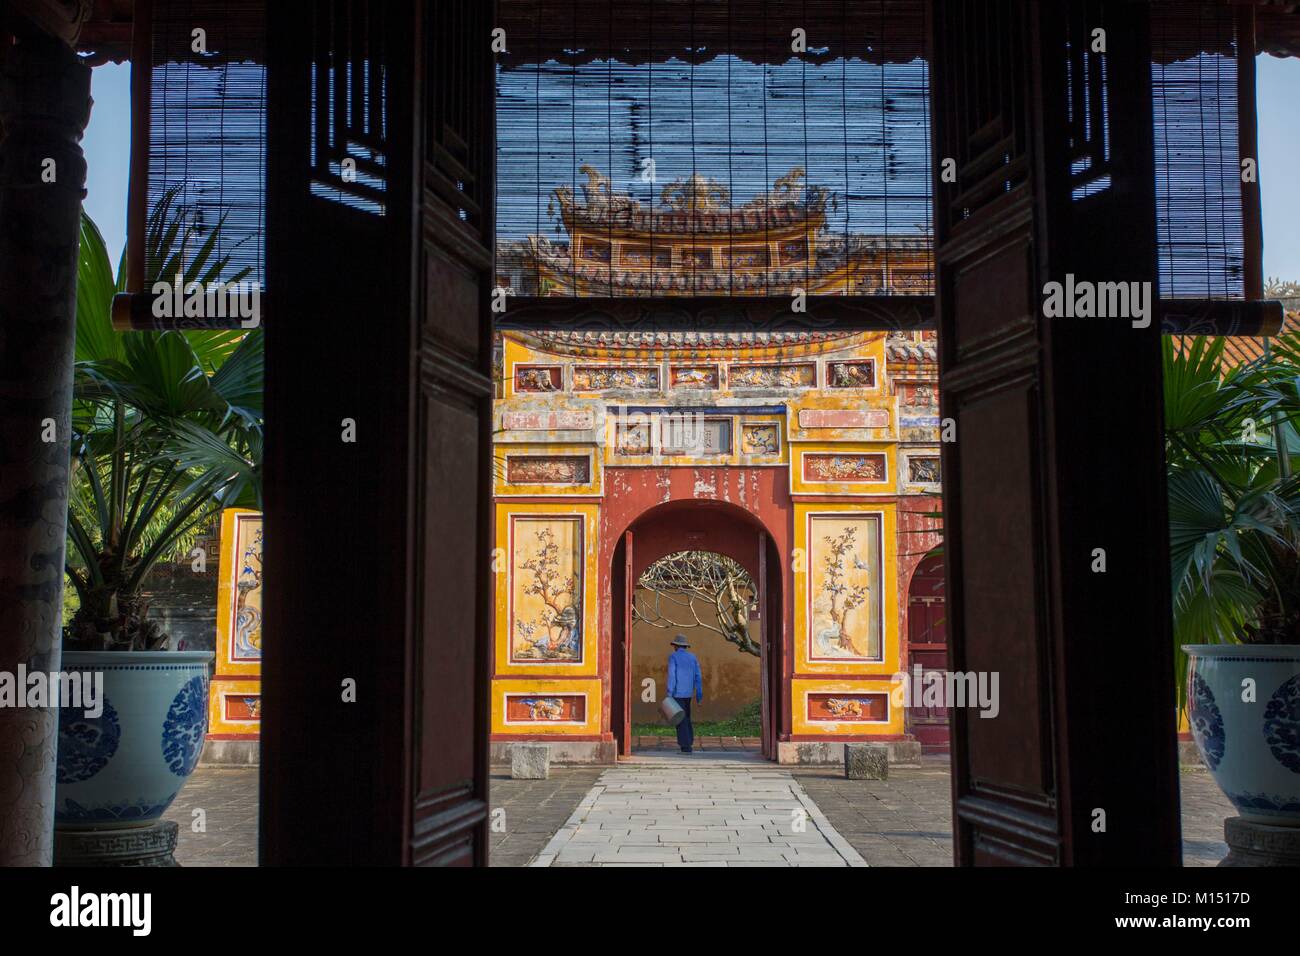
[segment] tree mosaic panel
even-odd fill
[[[513,518],[510,594],[510,660],[515,663],[581,663],[583,659],[582,620],[584,542],[581,517],[517,516]]]
[[[876,514],[810,515],[808,541],[809,661],[849,660],[854,661],[874,661],[882,659],[882,611],[881,518]]]
[[[238,561],[234,567],[234,597],[230,634],[230,659],[234,662],[256,662],[262,659],[262,548],[263,536],[261,515],[239,515],[235,523],[236,542],[233,552]]]

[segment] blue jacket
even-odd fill
[[[668,677],[667,692],[669,696],[690,698],[693,692],[697,702],[702,701],[702,678],[700,666],[694,654],[679,647],[668,657]]]

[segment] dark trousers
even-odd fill
[[[687,751],[692,750],[694,734],[691,716],[691,709],[692,697],[674,697],[685,713],[684,719],[676,726],[677,740],[680,748]]]

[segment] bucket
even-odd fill
[[[660,709],[664,717],[671,726],[675,727],[681,723],[685,718],[685,712],[676,699],[670,696],[665,696],[660,703]]]

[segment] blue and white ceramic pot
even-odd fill
[[[60,708],[55,824],[61,828],[95,828],[141,826],[156,822],[174,799],[198,762],[207,729],[210,652],[172,651],[146,652],[63,652],[63,672],[83,672],[83,680],[103,674],[103,696],[97,716],[88,716],[83,709]]]
[[[1187,695],[1189,724],[1198,750],[1220,787],[1245,820],[1263,824],[1300,827],[1300,645],[1218,645],[1185,645],[1190,661]]]

